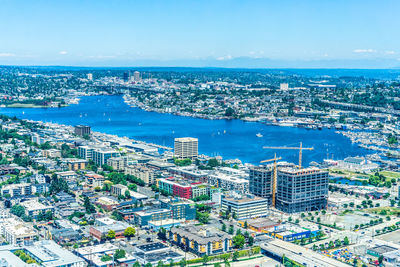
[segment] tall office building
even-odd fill
[[[126,72],[124,72],[123,75],[123,80],[124,82],[128,82],[130,79],[130,72],[128,71]]]
[[[74,127],[74,133],[79,136],[90,135],[91,133],[91,127],[89,126],[82,125],[78,125]]]
[[[288,168],[278,168],[276,204],[276,208],[283,211],[283,212],[290,213],[319,210],[327,208],[328,190],[328,172],[315,167],[311,167],[302,169],[286,167]]]
[[[140,81],[141,80],[141,76],[139,71],[135,71],[134,74],[134,80],[136,81]]]
[[[264,165],[266,166],[252,167],[250,168],[249,179],[249,191],[256,196],[257,196],[268,199],[269,203],[271,203],[272,197],[272,183],[274,171],[273,173],[273,167],[270,165]]]
[[[88,81],[89,80],[93,80],[93,74],[92,73],[88,73],[87,76]]]
[[[189,159],[193,160],[197,159],[198,155],[198,138],[185,137],[183,138],[175,138],[174,147],[174,153],[176,158],[181,159]]]

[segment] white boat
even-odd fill
[[[260,138],[264,136],[260,133],[257,133],[256,136]]]

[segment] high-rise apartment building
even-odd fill
[[[193,160],[197,159],[198,155],[198,138],[185,137],[183,138],[175,138],[174,147],[174,153],[176,158],[181,159],[189,159]]]
[[[123,80],[124,82],[128,82],[130,79],[130,72],[128,71],[126,72],[124,72],[123,75]]]
[[[78,125],[74,127],[74,133],[79,136],[81,136],[90,135],[91,133],[91,128],[90,126],[82,125]]]
[[[92,73],[88,73],[87,76],[88,81],[89,80],[93,80],[93,74]]]
[[[289,213],[319,210],[327,208],[328,188],[328,172],[315,167],[311,167],[302,169],[287,167],[289,168],[279,168],[278,171],[277,185],[276,208],[284,212]]]
[[[141,80],[141,76],[139,71],[135,71],[134,74],[134,80],[136,81],[140,81]]]
[[[271,204],[272,196],[272,184],[274,171],[273,173],[273,168],[271,165],[267,165],[265,166],[254,167],[250,168],[249,177],[249,191],[256,196],[257,196],[268,199]]]

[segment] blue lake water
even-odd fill
[[[305,147],[314,147],[314,151],[303,151],[303,166],[307,166],[312,161],[321,162],[326,156],[329,151],[329,158],[340,159],[348,156],[367,155],[368,151],[353,144],[346,138],[329,129],[317,130],[309,130],[302,128],[272,126],[251,122],[245,122],[238,120],[210,120],[150,112],[125,104],[121,96],[91,96],[82,98],[79,104],[61,108],[0,108],[0,113],[25,119],[57,123],[69,125],[85,124],[91,126],[93,130],[121,136],[127,136],[135,139],[172,147],[174,138],[187,136],[199,138],[199,152],[211,156],[219,155],[227,159],[239,158],[242,162],[255,164],[264,159],[272,158],[275,152],[285,160],[291,162],[298,162],[298,150],[284,150],[274,151],[263,149],[262,146],[298,146],[301,141]],[[261,133],[264,137],[258,138],[256,133]]]

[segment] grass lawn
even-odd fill
[[[396,180],[400,178],[400,172],[388,171],[380,171],[382,172],[378,172],[383,175],[389,179],[393,179],[392,178],[396,179]]]
[[[331,168],[329,170],[330,174],[338,176],[343,176],[350,179],[358,179],[356,180],[368,179],[369,177],[369,175],[367,174],[355,172],[350,171],[346,170]]]
[[[364,210],[375,214],[381,214],[381,212],[385,210],[388,216],[389,215],[399,215],[400,213],[400,208],[394,207],[378,207],[376,208],[372,208]]]

